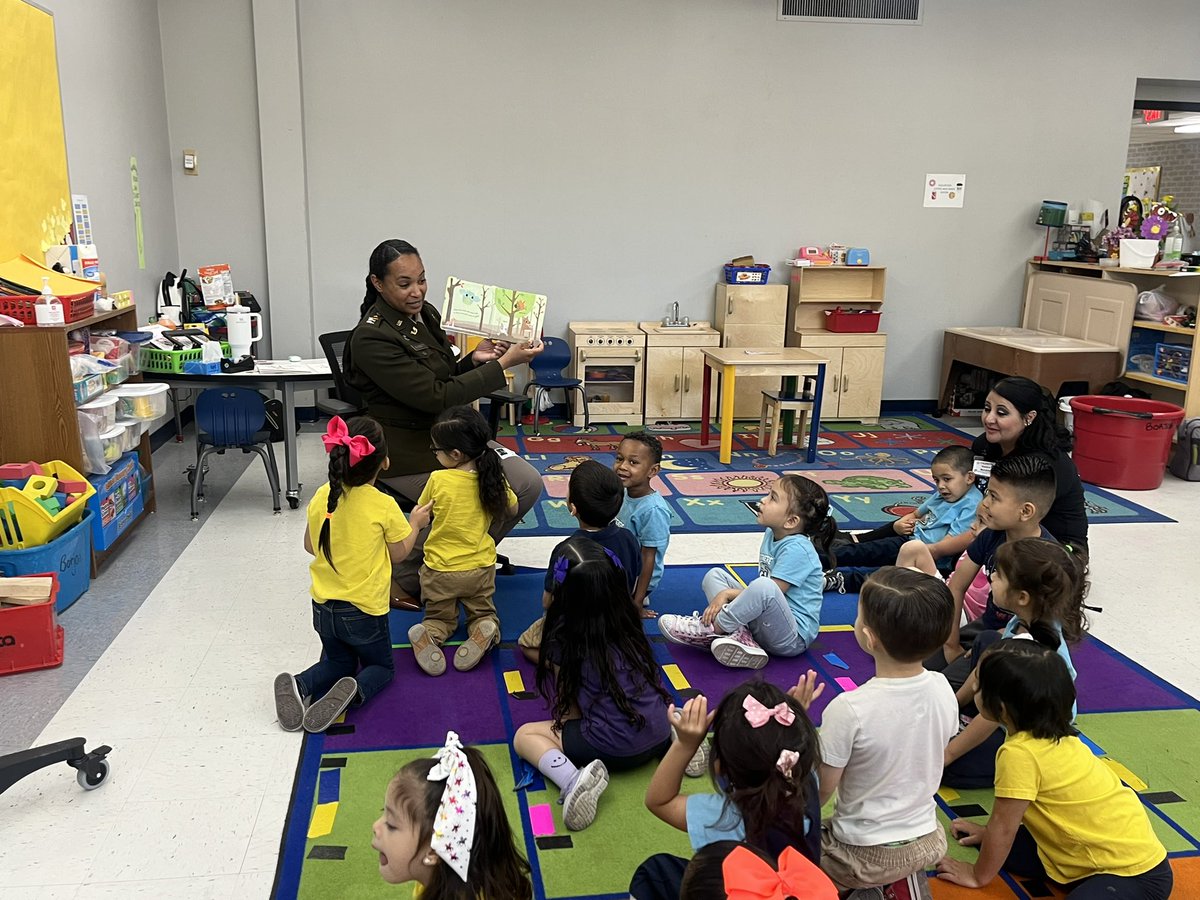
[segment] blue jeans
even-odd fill
[[[358,695],[354,703],[359,706],[381,691],[394,678],[394,663],[387,615],[375,616],[367,614],[351,603],[341,600],[332,600],[322,603],[313,602],[313,625],[323,645],[325,658],[298,675],[296,679],[301,695],[316,699],[322,697],[342,677],[354,677],[358,684]]]
[[[763,649],[770,655],[789,657],[797,656],[807,650],[807,643],[799,633],[796,619],[786,598],[774,581],[768,577],[760,576],[744,587],[724,568],[711,568],[702,580],[702,590],[710,603],[722,590],[733,588],[742,592],[719,612],[716,618],[718,629],[726,633],[732,633],[744,625]]]

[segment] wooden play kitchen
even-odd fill
[[[721,334],[706,321],[683,324],[671,324],[660,322],[640,322],[639,327],[646,335],[645,398],[645,420],[649,423],[665,420],[694,420],[702,417],[703,409],[702,384],[705,370],[703,348],[720,346]]]

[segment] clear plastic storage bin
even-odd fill
[[[123,385],[114,389],[113,393],[119,398],[120,407],[119,411],[121,415],[148,420],[156,419],[165,415],[167,411],[169,385],[160,383]]]

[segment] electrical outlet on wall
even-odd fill
[[[195,150],[185,149],[183,152],[183,168],[186,174],[193,175],[198,175],[198,157]]]

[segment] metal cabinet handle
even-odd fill
[[[635,350],[635,360],[640,362],[642,358],[642,353],[640,349]]]
[[[842,375],[842,392],[846,392],[848,390],[849,380],[847,375]]]
[[[674,392],[678,393],[680,390],[680,375],[676,374],[674,377]]]
[[[839,390],[839,386],[840,380],[836,374],[832,379],[832,392],[836,394]]]
[[[690,392],[690,374],[684,374],[684,392]]]
[[[583,362],[587,360],[587,355],[586,351],[580,350],[579,353],[580,361]]]
[[[732,317],[734,310],[733,308],[734,304],[733,296],[729,295],[727,299],[727,316]]]

